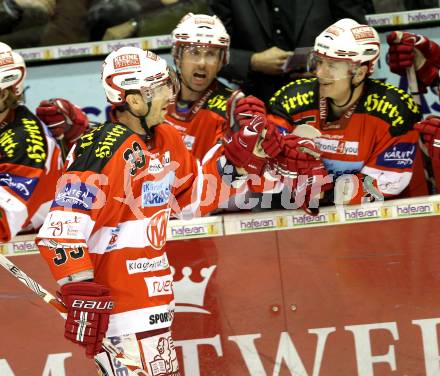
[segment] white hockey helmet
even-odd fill
[[[167,85],[174,95],[178,92],[179,86],[178,80],[174,71],[168,66],[166,61],[151,51],[145,50],[135,47],[123,47],[110,53],[106,58],[103,64],[101,78],[108,102],[117,105],[123,105],[126,101],[127,92],[131,92],[135,91],[140,92],[147,103],[153,99],[155,89]]]
[[[23,93],[24,87],[24,80],[26,76],[26,68],[23,57],[15,52],[6,44],[0,42],[0,90],[3,90],[9,87],[12,87],[14,93],[18,98]]]
[[[375,65],[379,57],[380,49],[380,42],[378,34],[375,29],[367,25],[360,24],[352,19],[345,18],[338,21],[330,26],[315,38],[314,52],[317,56],[332,58],[336,60],[342,60],[349,61],[358,65],[367,63],[368,67],[368,73],[371,74],[374,70]]]
[[[211,16],[203,14],[199,14],[188,13],[180,21],[172,33],[172,42],[173,46],[172,53],[175,59],[179,57],[180,53],[180,47],[187,45],[206,46],[220,48],[223,52],[222,60],[223,64],[227,64],[229,61],[229,55],[230,37],[220,19],[216,16]]]

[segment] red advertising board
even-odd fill
[[[440,323],[440,257],[439,216],[303,228],[175,241],[168,244],[170,261],[175,269],[176,314],[173,329],[181,367],[186,375],[260,375],[331,376],[440,375],[440,354],[437,328]],[[77,376],[97,374],[92,361],[85,359],[81,350],[63,339],[62,320],[56,312],[5,271],[0,269],[0,376],[57,375]],[[15,257],[11,260],[44,286],[53,291],[56,287],[46,266],[38,254]],[[121,368],[119,375],[128,374]]]

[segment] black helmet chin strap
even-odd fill
[[[365,78],[360,81],[359,83],[355,84],[354,85],[353,80],[355,75],[353,74],[351,79],[350,88],[350,95],[348,99],[345,103],[341,105],[337,105],[332,98],[329,98],[330,102],[335,106],[339,108],[342,108],[348,105],[350,102],[353,96],[354,92],[355,89],[364,82]]]
[[[153,138],[154,134],[154,127],[149,127],[147,124],[146,119],[148,116],[150,112],[151,108],[151,106],[147,106],[147,111],[145,115],[137,115],[132,112],[129,105],[126,102],[124,105],[127,111],[133,116],[139,119],[142,129],[146,132],[145,137],[145,141],[149,141]]]

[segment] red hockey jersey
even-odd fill
[[[220,142],[226,129],[226,104],[233,91],[218,81],[214,81],[204,94],[198,101],[194,102],[187,112],[179,112],[176,107],[176,103],[173,103],[169,106],[165,122],[173,126],[179,131],[186,146],[197,159],[202,160],[206,154],[215,144]]]
[[[20,231],[27,228],[39,228],[43,222],[48,212],[55,192],[57,180],[61,175],[62,163],[60,150],[54,139],[47,133],[45,128],[35,116],[24,106],[19,106],[18,108],[10,112],[0,131],[0,242],[7,242]]]
[[[217,171],[216,147],[212,151],[212,158],[203,166],[189,153],[176,130],[168,125],[155,126],[154,143],[145,144],[145,139],[121,124],[106,123],[81,138],[72,154],[73,158],[62,178],[50,212],[37,237],[37,244],[56,280],[61,281],[76,273],[93,270],[95,281],[109,287],[115,300],[115,310],[111,316],[107,336],[128,334],[168,327],[172,323],[174,305],[171,274],[165,248],[168,221],[171,213],[184,214],[194,212],[199,206],[201,214],[209,212],[218,205],[222,179]],[[210,190],[203,198],[202,193]]]
[[[319,84],[317,79],[303,79],[294,81],[277,91],[271,99],[269,109],[273,113],[269,117],[289,133],[296,125],[309,124],[320,130],[323,135],[315,139],[317,146],[321,150],[323,163],[330,174],[334,174],[334,179],[344,174],[358,174],[369,175],[375,179],[378,187],[385,197],[394,197],[402,192],[410,182],[416,153],[418,134],[412,127],[421,117],[421,110],[408,93],[389,84],[370,79],[366,79],[364,91],[358,101],[336,121],[329,121],[327,99],[319,97]],[[362,195],[355,198],[360,202]]]

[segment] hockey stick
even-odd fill
[[[45,289],[39,284],[20,269],[6,257],[0,253],[0,265],[4,267],[7,270],[16,278],[44,300],[47,303],[57,310],[60,315],[66,320],[67,314],[67,309],[64,304]],[[113,345],[103,343],[102,346],[108,353],[112,355],[118,360],[134,375],[148,376],[145,370],[142,369],[135,365],[134,362],[127,358]]]
[[[427,150],[423,142],[422,135],[420,135],[419,140],[419,146],[422,152],[423,163],[425,179],[428,187],[428,191],[430,195],[437,194],[437,190],[435,178],[433,170],[432,162],[430,158]],[[408,85],[409,91],[413,98],[414,102],[420,106],[421,104],[421,100],[420,95],[418,91],[418,86],[417,79],[415,71],[414,66],[411,66],[406,69]]]

